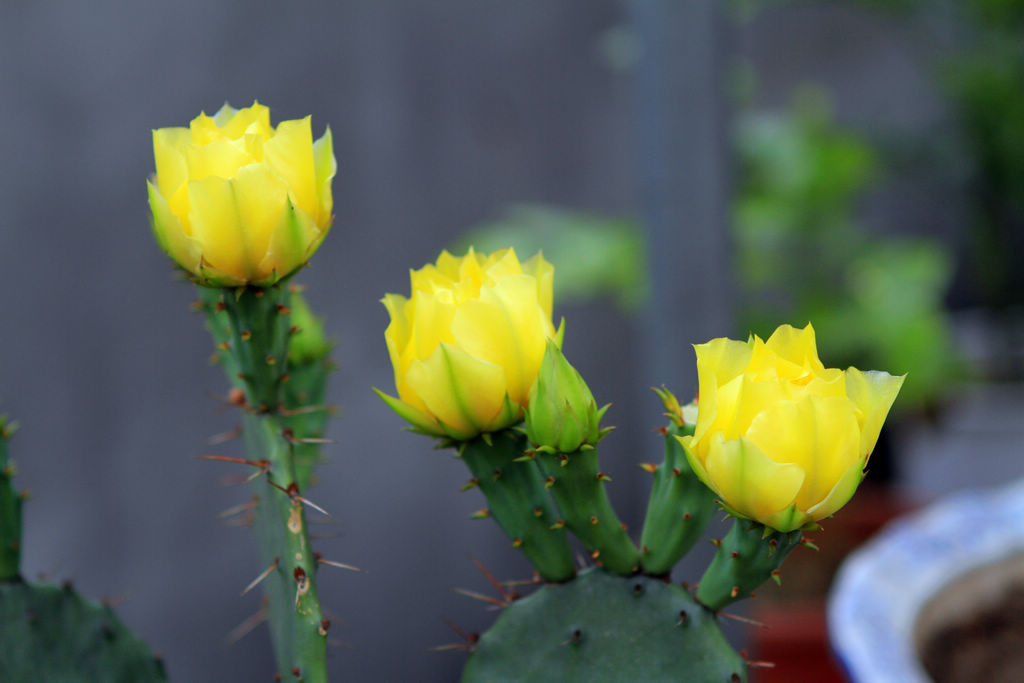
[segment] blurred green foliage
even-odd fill
[[[896,409],[921,409],[938,403],[953,387],[962,370],[942,300],[952,274],[952,261],[940,242],[922,238],[894,238],[871,234],[857,223],[857,202],[877,178],[879,163],[874,149],[864,140],[832,123],[828,102],[818,91],[805,90],[798,95],[790,111],[775,114],[753,113],[740,117],[734,139],[738,163],[738,185],[734,200],[734,232],[737,268],[742,290],[739,314],[743,330],[766,336],[781,322],[814,323],[822,357],[829,366],[852,365],[909,374]]]
[[[922,45],[929,46],[925,58],[931,60],[938,82],[950,101],[968,169],[967,190],[971,205],[969,240],[971,275],[976,291],[971,293],[977,302],[1000,315],[1024,307],[1024,268],[1020,268],[1020,255],[1024,250],[1024,0],[845,0],[850,4],[881,13],[882,18],[902,17],[913,21],[913,32]],[[750,19],[760,11],[776,5],[792,4],[792,0],[732,0],[730,7],[737,18]]]
[[[488,252],[511,246],[522,259],[542,250],[544,257],[555,266],[557,278],[555,292],[558,301],[578,301],[609,295],[626,311],[633,311],[645,300],[647,288],[645,245],[638,222],[630,219],[614,218],[534,203],[509,206],[500,219],[472,228],[454,247],[456,253],[463,253],[471,244],[477,251]]]
[[[943,67],[943,80],[958,116],[963,137],[973,164],[968,187],[973,207],[972,229],[974,268],[984,304],[997,311],[1024,306],[1024,271],[1019,264],[1024,246],[1024,3],[1020,0],[962,0],[963,22],[972,29],[964,50],[948,58]]]

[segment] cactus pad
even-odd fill
[[[565,584],[550,584],[507,607],[491,629],[481,636],[463,671],[462,683],[482,681],[530,681],[534,683],[582,681],[597,683],[604,681],[690,681],[732,683],[746,680],[746,664],[727,642],[713,613],[696,603],[685,589],[648,576],[620,577],[600,569],[590,569]]]
[[[167,680],[162,661],[155,657],[147,645],[127,629],[109,607],[86,601],[69,587],[27,584],[18,581],[0,584],[0,681],[38,681],[128,683],[162,682]]]

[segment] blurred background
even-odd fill
[[[206,437],[231,429],[236,418],[211,396],[226,392],[202,319],[188,310],[194,295],[150,237],[144,180],[153,170],[151,128],[185,124],[201,110],[268,103],[275,121],[312,114],[314,137],[331,125],[338,162],[333,233],[298,280],[337,341],[331,401],[341,408],[312,499],[330,511],[317,550],[367,572],[320,571],[320,593],[334,625],[331,666],[337,677],[363,681],[455,680],[464,655],[430,649],[460,640],[446,620],[469,632],[485,629],[496,615],[451,589],[488,590],[470,555],[504,579],[528,578],[529,568],[491,522],[467,519],[483,503],[477,492],[458,493],[468,474],[459,462],[404,426],[369,390],[394,388],[383,337],[388,317],[378,301],[385,292],[408,293],[408,270],[435,259],[442,248],[543,250],[556,267],[556,315],[567,319],[566,350],[618,428],[602,445],[603,468],[615,478],[609,490],[625,522],[639,530],[649,482],[636,463],[660,458],[660,403],[648,387],[665,383],[683,398],[697,390],[691,345],[718,336],[768,335],[781,322],[814,323],[824,363],[909,374],[848,527],[819,534],[823,553],[784,590],[756,602],[759,619],[805,606],[815,631],[830,566],[888,516],[961,487],[989,485],[1024,475],[1024,105],[1024,2],[1016,0],[731,1],[614,0],[295,3],[206,2],[148,3],[5,0],[0,13],[0,257],[7,288],[0,315],[0,409],[22,423],[13,445],[21,486],[29,488],[24,565],[31,578],[72,581],[86,595],[114,600],[124,620],[165,657],[170,676],[177,681],[270,681],[273,663],[265,628],[227,645],[227,635],[259,609],[259,596],[238,594],[260,570],[250,533],[217,519],[220,511],[249,499],[246,489],[223,485],[231,466],[195,459],[205,453],[233,454],[233,446],[208,447]],[[767,644],[743,628],[730,634],[762,658],[788,658]],[[704,561],[696,556],[678,568],[676,579],[696,581]]]

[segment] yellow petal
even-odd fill
[[[201,180],[211,176],[227,179],[235,176],[240,168],[255,161],[251,156],[244,142],[240,140],[217,140],[205,145],[187,145],[184,150],[188,169],[189,178],[194,181]]]
[[[313,145],[315,172],[319,201],[319,212],[314,218],[317,225],[322,228],[330,223],[333,205],[332,182],[337,170],[337,164],[333,150],[333,139],[329,125],[323,134]]]
[[[238,218],[243,232],[247,252],[246,261],[260,265],[268,253],[272,236],[281,224],[288,225],[292,223],[288,214],[288,188],[284,181],[263,164],[251,164],[238,169],[236,176],[231,182],[237,209]],[[305,246],[304,235],[299,234],[293,239],[296,243],[292,251],[298,251],[297,260],[302,260]],[[275,263],[288,255],[274,253]],[[286,245],[276,244],[274,248],[281,249]],[[257,269],[256,278],[264,275]]]
[[[512,275],[519,275],[523,273],[522,267],[513,248],[507,248],[495,252],[486,258],[483,268],[486,275],[485,283],[491,285],[495,284],[507,276]]]
[[[223,132],[218,124],[216,119],[207,115],[203,112],[191,121],[189,127],[193,144],[198,145],[205,145],[216,140],[220,140],[225,139]],[[228,105],[224,106],[230,109]]]
[[[506,392],[504,373],[501,367],[474,358],[465,352],[442,343],[428,359],[413,361],[405,377],[408,385],[421,399],[429,412],[442,422],[462,433],[478,433],[492,429],[492,420],[501,413]]]
[[[798,464],[806,475],[795,501],[800,510],[807,511],[822,501],[848,469],[861,459],[859,452],[860,432],[853,405],[846,397],[820,397],[809,396],[797,402],[783,401],[770,406],[755,418],[746,433],[746,438],[766,456],[776,462]]]
[[[743,438],[726,442],[719,433],[711,436],[708,453],[704,466],[713,488],[730,507],[742,515],[760,521],[767,519],[792,505],[804,481],[804,473],[799,465],[775,462],[760,451],[756,445]]]
[[[307,262],[309,256],[322,239],[311,218],[292,204],[286,195],[285,207],[277,224],[272,233],[264,256],[257,268],[254,284],[268,285],[290,274]]]
[[[695,444],[693,436],[683,436],[675,435],[675,437],[683,448],[691,468],[698,477],[705,485],[714,490],[714,486],[711,482],[703,463],[702,458],[698,456],[694,448]]]
[[[509,398],[514,403],[524,405],[543,358],[546,339],[554,336],[554,327],[545,318],[537,300],[536,282],[532,277],[522,274],[505,275],[494,287],[482,287],[479,300],[466,301],[458,307],[451,326],[454,343],[473,356],[500,366],[506,373]]]
[[[817,372],[825,369],[817,354],[815,333],[812,326],[809,322],[802,330],[788,325],[780,325],[765,343],[766,348],[777,355],[782,359],[799,367],[812,369]]]
[[[851,499],[864,476],[864,469],[867,463],[866,457],[853,464],[843,475],[824,499],[817,505],[807,510],[809,517],[816,521],[832,515]]]
[[[471,245],[465,257],[461,258],[456,257],[446,250],[443,249],[436,262],[436,269],[441,274],[450,282],[454,282],[459,279],[461,265],[464,260],[476,262],[475,253]]]
[[[860,418],[861,428],[860,454],[866,456],[872,452],[885,419],[899,391],[906,376],[893,376],[883,371],[861,371],[851,367],[845,372],[846,392],[861,414]]]
[[[281,122],[272,137],[265,142],[263,147],[264,161],[274,169],[287,183],[291,190],[293,203],[311,217],[317,217],[321,213],[318,192],[319,188],[317,180],[314,160],[310,116],[301,119]]]
[[[699,363],[697,367],[698,375],[698,415],[695,427],[694,438],[697,443],[703,443],[707,435],[711,433],[712,427],[717,424],[722,426],[723,422],[718,409],[718,382],[713,367]],[[701,449],[701,456],[706,455],[706,449]]]
[[[193,236],[202,246],[204,260],[219,271],[247,280],[255,267],[249,260],[244,231],[240,224],[233,190],[230,181],[212,176],[200,181],[189,181],[188,188],[190,204],[189,219]]]
[[[270,124],[270,113],[267,107],[255,101],[252,106],[236,111],[227,104],[214,116],[214,120],[222,130],[223,135],[231,139],[237,139],[248,133],[258,135],[263,138],[269,138],[272,134],[273,130]]]
[[[449,292],[442,291],[433,296],[413,296],[412,301],[412,313],[413,327],[410,346],[415,358],[423,359],[433,354],[441,342],[453,343],[452,323],[456,314],[456,309]]]
[[[182,267],[196,274],[201,261],[202,252],[199,244],[183,232],[179,219],[170,210],[167,202],[156,187],[151,183],[147,182],[154,232],[161,248]]]
[[[396,389],[401,383],[401,379],[407,366],[403,366],[401,358],[404,351],[408,345],[411,333],[411,329],[406,312],[408,301],[405,297],[395,294],[387,294],[382,301],[389,313],[390,322],[385,331],[385,340],[394,372]]]
[[[773,379],[756,380],[749,375],[739,375],[717,389],[716,402],[716,410],[713,422],[708,429],[709,432],[721,431],[726,440],[732,440],[744,434],[758,415],[771,406],[790,398],[786,383]]]
[[[703,344],[694,345],[698,368],[703,367],[711,371],[710,377],[714,377],[718,386],[723,385],[742,373],[749,365],[752,352],[750,344],[723,338],[717,338]]]
[[[538,300],[546,316],[552,318],[554,266],[544,259],[542,253],[538,253],[522,263],[522,271],[534,277],[537,281],[538,293]]]
[[[163,128],[153,131],[153,144],[158,186],[163,197],[171,197],[188,179],[188,172],[183,149],[191,142],[191,134],[188,128]]]

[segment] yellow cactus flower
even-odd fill
[[[782,533],[798,529],[833,514],[851,498],[861,480],[884,420],[905,378],[878,371],[825,368],[818,357],[813,327],[809,324],[802,330],[785,325],[779,327],[766,342],[755,336],[748,343],[721,338],[696,346],[699,392],[695,432],[692,436],[678,437],[696,474],[717,493],[731,513],[755,520]]]
[[[561,329],[556,333],[552,323],[553,266],[539,254],[521,263],[511,248],[488,255],[478,254],[471,248],[463,258],[443,252],[437,261],[411,273],[411,297],[388,293],[382,301],[391,317],[385,335],[399,398],[376,392],[400,415],[422,432],[466,441],[479,433],[498,431],[520,420],[532,385],[539,370],[548,338],[561,340]]]
[[[331,182],[336,170],[330,128],[315,143],[312,138],[310,117],[282,122],[274,129],[267,106],[256,103],[239,111],[226,104],[212,117],[200,113],[187,128],[162,128],[153,131],[156,174],[148,183],[153,231],[162,249],[183,268],[191,273],[199,284],[210,286],[269,286],[301,267],[313,255],[330,228],[332,204]]]

